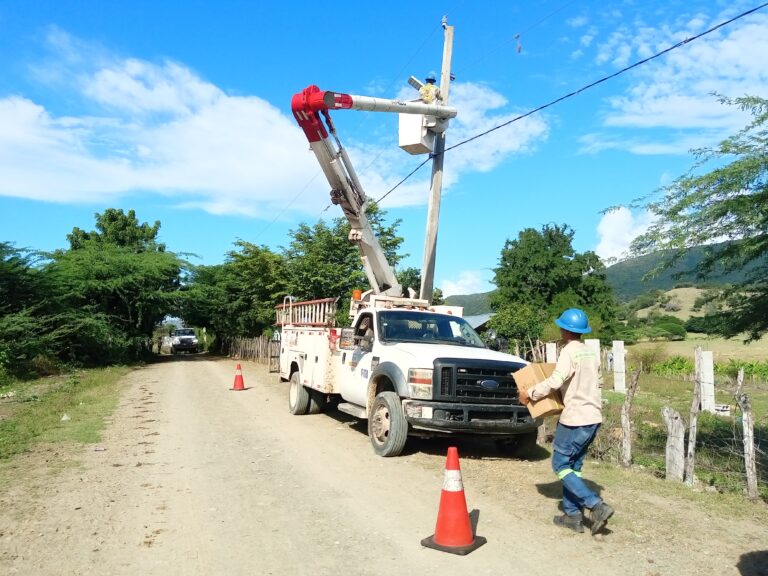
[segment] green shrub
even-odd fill
[[[655,364],[651,368],[651,373],[661,376],[683,376],[693,374],[695,370],[694,362],[693,358],[691,358],[680,356],[673,356]]]
[[[661,362],[665,359],[665,353],[662,345],[657,345],[651,348],[643,348],[639,350],[633,351],[629,358],[629,364],[634,368],[641,368],[643,372],[650,373],[653,366]]]
[[[669,335],[668,339],[673,340],[684,340],[687,335],[685,328],[681,324],[673,323],[668,323],[664,323],[655,325],[655,327],[664,331],[668,333]]]

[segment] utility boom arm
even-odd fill
[[[313,85],[294,95],[292,101],[292,110],[295,118],[304,132],[315,155],[331,187],[331,202],[339,205],[351,226],[349,240],[358,244],[367,277],[374,293],[397,297],[402,296],[402,289],[365,215],[368,200],[347,154],[340,142],[328,110],[349,109],[428,115],[441,119],[456,117],[456,109],[444,106],[352,95],[321,90]]]

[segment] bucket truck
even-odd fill
[[[277,325],[281,328],[280,378],[289,383],[289,411],[296,415],[319,413],[329,401],[336,403],[338,410],[368,422],[368,432],[374,451],[383,457],[400,455],[409,436],[432,436],[442,434],[482,434],[496,439],[504,450],[534,445],[538,423],[519,401],[514,373],[528,363],[521,358],[488,349],[469,323],[461,317],[461,307],[431,306],[430,302],[405,295],[366,217],[367,198],[349,158],[338,137],[329,112],[347,109],[400,113],[401,147],[412,152],[428,152],[433,133],[444,129],[457,110],[446,106],[360,96],[324,91],[312,85],[293,97],[292,110],[331,187],[331,201],[340,206],[351,227],[348,239],[358,245],[371,291],[353,293],[350,310],[351,327],[336,328],[336,305],[339,297],[295,303],[289,296],[277,309]],[[403,140],[403,127],[415,129],[415,138]]]

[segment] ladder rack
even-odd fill
[[[330,327],[335,326],[337,305],[338,298],[330,298],[300,302],[293,302],[287,296],[284,303],[276,307],[276,324],[279,326],[291,325],[312,326],[326,326]]]

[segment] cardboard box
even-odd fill
[[[552,363],[532,363],[514,373],[513,377],[519,389],[528,390],[551,375],[556,365]],[[561,413],[564,407],[559,390],[554,390],[548,396],[537,401],[531,401],[526,405],[531,415],[535,418],[541,418]]]

